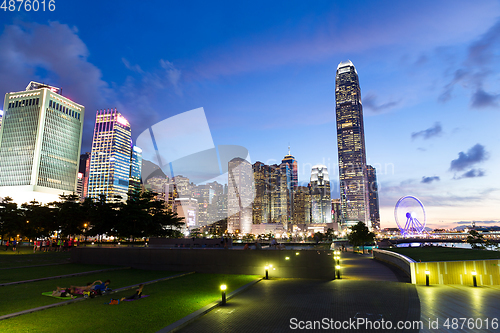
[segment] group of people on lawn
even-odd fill
[[[43,252],[54,251],[69,251],[72,247],[81,245],[79,239],[73,239],[69,238],[64,240],[59,238],[57,239],[52,239],[34,240],[33,252],[39,251]]]
[[[78,296],[82,295],[85,297],[94,297],[97,295],[102,295],[111,291],[110,287],[109,289],[110,279],[103,282],[101,280],[97,280],[92,283],[89,283],[85,286],[71,286],[68,288],[63,288],[57,287],[57,289],[52,292],[52,296],[57,297],[68,297],[75,298]],[[144,285],[140,284],[138,288],[132,296],[126,297],[121,298],[120,301],[127,300],[132,300],[141,298]]]
[[[71,286],[68,288],[55,287],[58,288],[52,292],[52,296],[57,297],[69,297],[74,298],[78,296],[93,297],[97,295],[101,295],[112,290],[109,288],[110,280],[103,281],[97,280],[92,283],[88,282],[86,286]]]

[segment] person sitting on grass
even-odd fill
[[[120,299],[120,301],[127,300],[133,300],[141,298],[142,294],[142,289],[143,291],[144,284],[140,284],[139,287],[133,295],[128,297],[124,297]]]
[[[76,296],[72,295],[75,293],[75,289],[71,287],[69,288],[61,288],[57,286],[57,289],[52,292],[52,296],[55,297],[68,297],[75,298]]]
[[[93,288],[97,294],[103,294],[103,293],[111,291],[111,289],[107,286],[110,284],[110,280],[109,279],[104,282],[104,283],[100,280],[99,280],[94,283],[100,282],[100,284],[96,284]]]

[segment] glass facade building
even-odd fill
[[[331,223],[331,213],[332,209],[331,200],[330,187],[329,174],[326,166],[322,165],[314,165],[311,170],[310,187],[311,209],[311,223]]]
[[[370,218],[372,226],[374,230],[380,230],[380,218],[379,207],[378,188],[376,174],[376,169],[370,165],[367,165],[367,178],[369,194],[369,204]]]
[[[34,200],[42,202],[58,201],[61,194],[71,194],[76,192],[84,113],[84,107],[59,94],[60,89],[35,82],[31,82],[26,91],[9,93],[5,94],[3,123],[0,132],[0,196],[9,196],[19,203]]]
[[[142,149],[136,146],[132,146],[132,152],[130,164],[129,190],[137,193],[141,191],[141,183],[142,161]]]
[[[365,223],[369,226],[369,201],[367,187],[366,157],[364,131],[363,116],[363,111],[361,99],[361,94],[358,76],[356,69],[351,61],[346,61],[339,64],[337,68],[336,79],[336,112],[340,189],[343,220],[348,221],[361,221]]]
[[[129,122],[115,109],[97,111],[92,147],[89,177],[88,196],[94,198],[99,198],[100,195],[105,195],[107,201],[116,196],[120,196],[123,201],[127,200],[127,195],[129,187],[131,152],[131,130]]]

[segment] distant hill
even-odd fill
[[[150,161],[142,159],[142,175],[146,175],[146,179],[142,179],[142,183],[145,184],[149,178],[158,177],[163,178],[167,178],[167,177],[160,167],[154,163]]]

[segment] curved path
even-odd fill
[[[399,321],[418,321],[420,317],[420,306],[415,285],[399,282],[405,278],[386,265],[372,259],[368,256],[343,252],[342,257],[342,279],[329,281],[306,279],[277,279],[263,280],[228,302],[226,306],[221,306],[180,330],[184,332],[289,332],[312,325],[318,325],[314,331],[335,328],[335,320],[345,327],[338,331],[367,332],[383,332],[388,330],[374,330],[363,324],[352,330],[353,326],[346,328],[345,324],[366,320],[376,324],[389,321],[395,325]],[[390,332],[418,332],[418,329],[398,329]]]

